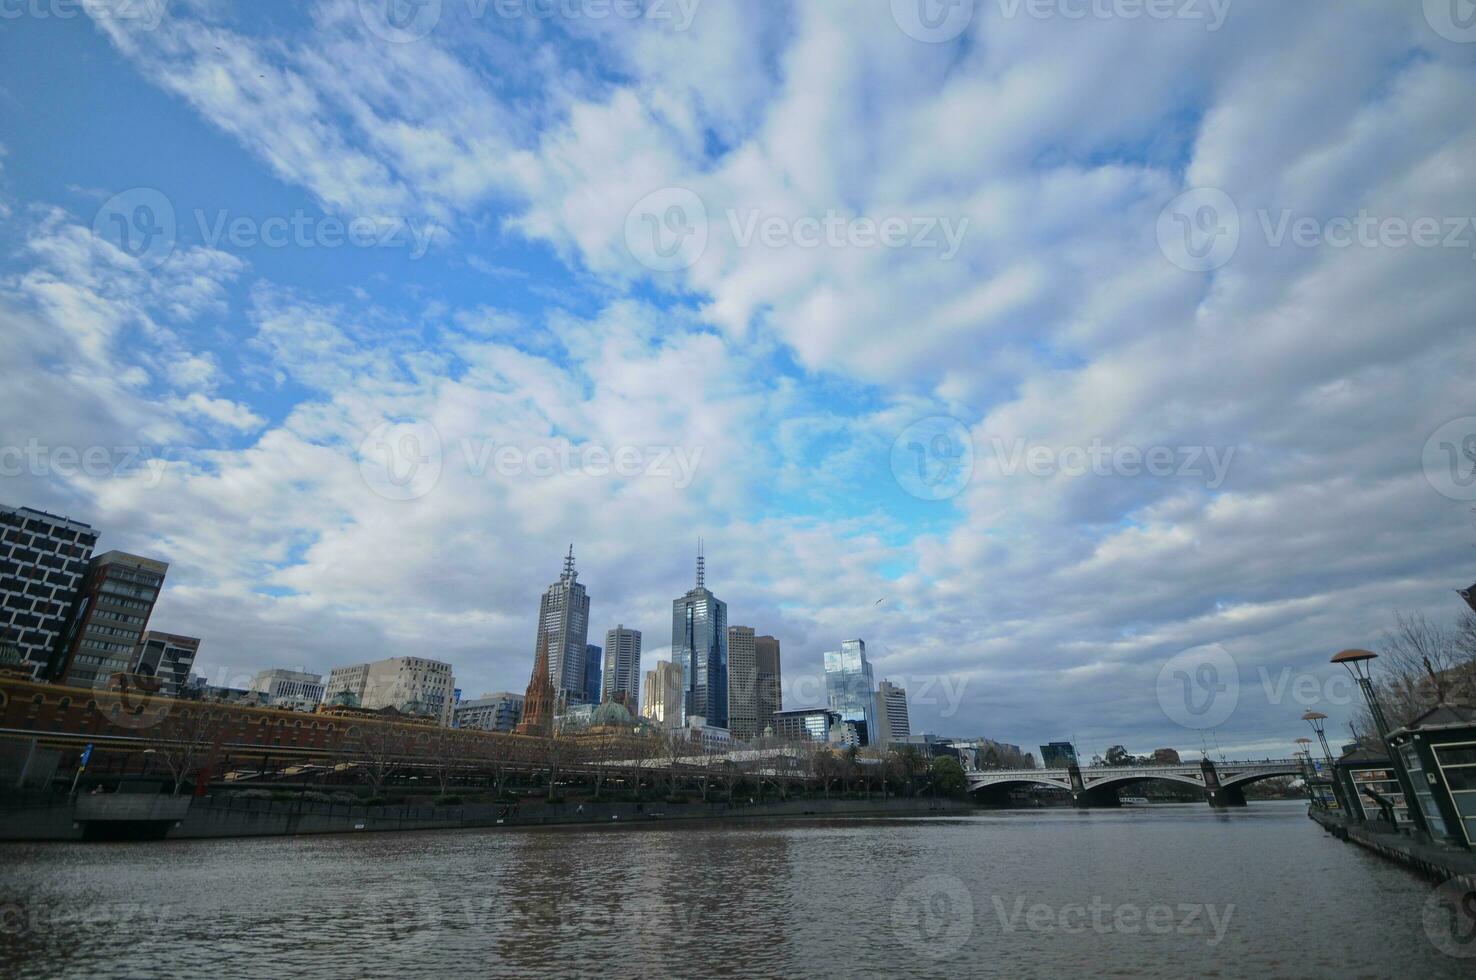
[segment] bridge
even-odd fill
[[[1201,791],[1212,807],[1245,806],[1244,786],[1260,780],[1281,776],[1299,776],[1303,774],[1302,762],[1294,759],[1215,762],[1204,759],[1177,764],[1139,764],[1120,766],[1069,767],[1052,769],[995,769],[966,771],[970,793],[979,801],[1002,800],[1010,791],[1037,786],[1048,786],[1069,792],[1078,807],[1107,807],[1119,805],[1118,790],[1126,786],[1156,780],[1191,786]]]

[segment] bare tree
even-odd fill
[[[177,795],[186,777],[192,772],[202,767],[211,754],[225,730],[224,714],[217,709],[201,705],[172,711],[150,733],[147,752],[151,759],[165,767],[173,779],[172,795]]]
[[[1394,626],[1381,637],[1374,677],[1378,695],[1393,728],[1402,727],[1442,701],[1470,701],[1476,697],[1476,616],[1466,611],[1451,629],[1432,622],[1421,613],[1396,612]],[[1357,714],[1356,725],[1365,732],[1377,730],[1364,707]]]
[[[366,780],[370,783],[372,796],[378,797],[387,781],[405,765],[411,753],[414,740],[406,726],[389,723],[367,721],[359,723],[353,756]]]
[[[439,785],[440,797],[448,796],[451,783],[457,772],[463,770],[473,753],[471,740],[466,732],[454,729],[438,728],[429,734],[426,747],[429,766]]]

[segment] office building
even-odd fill
[[[640,668],[642,644],[642,635],[640,631],[626,628],[621,624],[606,633],[604,675],[602,699],[608,701],[619,700],[633,713],[639,713],[640,697]]]
[[[783,708],[782,699],[781,656],[779,640],[771,635],[755,636],[756,722],[760,734],[772,726],[772,716]]]
[[[885,749],[894,741],[904,739],[911,734],[907,700],[905,689],[884,680],[878,686],[876,697],[876,713],[877,727],[875,744],[880,748]]]
[[[742,741],[752,740],[762,732],[758,722],[757,689],[756,640],[754,629],[746,626],[731,626],[728,630],[729,686],[729,727],[733,738]]]
[[[827,743],[831,740],[832,730],[841,723],[840,713],[828,708],[804,708],[778,711],[772,717],[772,726],[776,737],[790,741],[803,741]]]
[[[671,730],[681,727],[682,705],[684,694],[684,684],[680,665],[665,661],[658,661],[654,670],[646,672],[644,676],[644,688],[641,701],[641,715],[660,730]]]
[[[130,672],[157,677],[161,682],[160,692],[171,697],[178,697],[184,691],[201,642],[199,638],[148,630],[143,635],[128,668]]]
[[[92,559],[84,589],[75,604],[66,639],[66,654],[61,671],[62,684],[80,687],[105,686],[113,674],[128,671],[164,582],[168,567],[167,563],[119,551],[109,551]]]
[[[251,682],[250,690],[263,695],[267,703],[275,707],[292,708],[296,710],[311,710],[324,700],[325,686],[321,674],[280,668],[272,668],[259,672]]]
[[[8,634],[20,654],[19,669],[29,669],[33,676],[51,680],[60,676],[67,628],[76,598],[82,591],[98,532],[88,525],[26,507],[18,508],[0,504],[0,634]]]
[[[345,694],[355,706],[370,709],[392,707],[403,713],[435,718],[443,725],[451,725],[455,683],[450,664],[421,657],[397,657],[374,662],[333,668],[323,693],[324,703],[341,703]]]
[[[588,643],[586,647],[585,660],[585,675],[583,701],[592,704],[598,704],[601,700],[603,669],[602,665],[603,657],[602,647]]]
[[[573,548],[571,543],[560,579],[548,587],[541,600],[537,640],[539,646],[546,640],[550,677],[558,704],[579,703],[585,700],[585,662],[588,639],[589,598],[584,586],[577,581]]]
[[[1076,750],[1071,742],[1057,741],[1040,746],[1042,766],[1049,769],[1062,768],[1077,764]]]
[[[710,726],[728,728],[728,691],[727,606],[705,587],[705,561],[699,544],[695,587],[673,602],[672,650],[674,663],[682,664],[684,685],[683,712],[685,717],[702,716]]]
[[[486,694],[479,698],[459,702],[454,709],[454,726],[458,728],[509,733],[513,731],[521,720],[525,695],[506,691]]]
[[[824,666],[828,707],[838,712],[843,720],[853,724],[862,745],[870,745],[876,736],[876,709],[872,667],[866,657],[864,640],[856,639],[843,642],[840,651],[832,651],[824,653]]]

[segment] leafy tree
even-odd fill
[[[966,796],[968,791],[967,778],[962,767],[956,758],[949,756],[940,756],[933,760],[931,770],[935,787],[946,796],[961,798]]]

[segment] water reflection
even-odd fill
[[[571,831],[465,832],[152,844],[0,845],[0,963],[18,977],[208,972],[432,976],[488,972],[562,976],[613,970],[624,976],[902,975],[947,977],[982,969],[1009,974],[1120,972],[1141,976],[1392,975],[1458,976],[1464,963],[1441,953],[1424,935],[1421,914],[1431,886],[1322,833],[1296,805],[1262,804],[1224,815],[1196,806],[1089,812],[1035,810],[923,821],[864,821]]]

